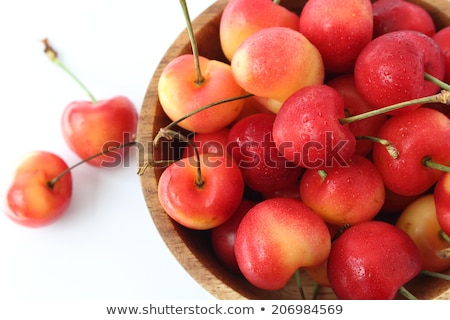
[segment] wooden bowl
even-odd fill
[[[180,263],[195,280],[213,295],[219,299],[299,299],[299,294],[295,283],[291,282],[282,289],[277,291],[268,291],[257,289],[240,276],[231,273],[222,266],[215,257],[210,244],[208,231],[196,231],[185,228],[171,220],[160,205],[157,194],[157,184],[163,168],[148,168],[140,178],[143,192],[150,214],[161,236],[172,253]],[[152,142],[159,130],[170,122],[164,113],[158,99],[157,86],[158,80],[163,69],[172,59],[180,55],[192,52],[188,35],[184,30],[175,40],[163,57],[149,84],[140,115],[137,136],[139,148],[139,166],[149,159],[177,158],[177,144],[167,145],[163,148],[153,148]],[[202,13],[193,23],[200,54],[211,59],[226,61],[220,47],[219,36],[219,24],[222,12],[228,0],[219,0]],[[410,290],[420,299],[450,299],[450,282],[428,277],[418,277],[405,286]],[[438,29],[450,24],[450,2],[446,0],[410,0],[417,3],[431,13]],[[282,5],[298,13],[306,1],[293,0],[291,1],[280,1]],[[308,298],[312,296],[313,283],[306,274],[302,274],[305,292]],[[318,299],[337,299],[330,288],[320,288]]]

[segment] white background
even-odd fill
[[[178,0],[149,1],[139,0],[73,0],[67,1],[45,0],[0,1],[0,127],[1,145],[0,168],[1,201],[3,201],[7,179],[20,157],[31,150],[45,150],[57,153],[70,165],[79,160],[65,143],[60,132],[60,118],[62,111],[70,101],[88,98],[76,83],[46,57],[41,40],[46,37],[59,53],[60,59],[79,77],[99,100],[121,94],[129,97],[140,110],[148,83],[163,54],[186,24]],[[73,170],[74,191],[70,208],[60,220],[47,227],[34,229],[18,226],[0,212],[0,299],[214,299],[208,292],[198,285],[178,263],[164,244],[151,219],[142,194],[133,151],[126,167],[102,169],[84,165]],[[188,5],[193,19],[215,1],[211,0],[189,0]]]

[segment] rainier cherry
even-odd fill
[[[329,86],[321,84],[308,86],[299,90],[293,94],[284,102],[277,115],[273,125],[273,138],[280,153],[289,161],[306,168],[322,169],[336,165],[345,166],[355,152],[356,144],[355,137],[347,125],[342,125],[338,119],[345,117],[344,110],[344,100],[338,91]]]
[[[365,100],[375,107],[379,108],[410,100],[432,95],[439,91],[439,86],[425,79],[425,73],[429,74],[442,81],[445,75],[445,65],[443,53],[435,41],[431,38],[420,32],[409,30],[401,30],[388,33],[380,36],[371,41],[361,52],[356,61],[354,72],[355,80],[358,90]],[[417,104],[391,112],[391,114],[398,114],[405,113],[421,105]]]
[[[67,163],[54,153],[43,151],[35,151],[27,154],[20,162],[15,170],[14,174],[6,195],[5,212],[11,219],[19,224],[30,227],[39,227],[47,225],[58,219],[64,212],[69,205],[72,195],[72,177],[70,171],[59,179],[54,180],[60,173],[68,169]]]
[[[442,272],[450,268],[450,242],[444,240],[440,234],[441,227],[438,222],[436,214],[436,207],[433,194],[427,194],[422,196],[407,206],[396,221],[396,226],[405,231],[411,238],[417,246],[422,257],[424,270],[436,272]]]
[[[248,37],[255,32],[265,28],[274,26],[290,28],[294,30],[298,30],[298,16],[284,7],[271,0],[232,0],[228,2],[223,11],[220,22],[220,39],[222,50],[230,62],[234,53],[241,43]]]
[[[232,98],[245,94],[244,90],[237,84],[233,76],[230,65],[217,60],[212,60],[199,55],[187,7],[185,0],[180,1],[186,19],[187,29],[190,36],[193,54],[186,54],[179,56],[168,63],[160,76],[158,84],[158,94],[162,109],[171,120],[177,120],[185,116],[186,118],[176,124],[188,131],[206,133],[216,131],[224,128],[237,118],[243,107],[244,101],[240,99],[217,105],[213,108],[197,112],[199,108],[218,101]],[[189,116],[190,113],[196,113]]]
[[[49,58],[55,63],[61,67],[81,85],[91,99],[90,101],[84,100],[74,101],[67,105],[63,112],[62,117],[61,124],[63,136],[70,148],[82,159],[86,159],[92,155],[108,149],[111,147],[118,147],[129,142],[134,139],[136,133],[138,118],[138,113],[133,103],[126,96],[116,96],[109,99],[97,101],[87,89],[61,62],[58,58],[55,50],[51,47],[46,39],[44,39],[45,51]],[[107,155],[101,155],[91,159],[87,163],[98,167],[110,165],[111,158]],[[118,148],[117,152],[121,154],[128,152],[128,148]]]
[[[205,230],[216,227],[229,219],[238,207],[242,199],[244,190],[244,182],[240,169],[229,156],[218,154],[200,154],[199,159],[195,156],[184,158],[173,163],[163,171],[158,184],[158,195],[160,203],[168,215],[180,224],[191,229]]]
[[[327,272],[331,288],[339,299],[360,300],[393,299],[401,287],[420,273],[422,265],[422,259],[416,246],[410,237],[402,230],[386,222],[372,220],[358,224],[347,229],[333,243],[328,259]]]
[[[356,59],[363,48],[372,40],[373,24],[372,6],[370,0],[309,0],[306,3],[300,15],[299,22],[299,31],[309,39],[318,49],[322,56],[326,71],[333,73],[352,72]]]
[[[373,150],[373,161],[381,175],[387,188],[400,195],[413,196],[424,192],[437,182],[443,171],[434,168],[434,163],[446,166],[450,165],[450,119],[440,112],[430,108],[422,107],[401,115],[389,118],[379,130],[378,136],[391,142],[398,151],[398,157],[392,157],[381,144],[375,144]]]
[[[288,198],[272,198],[258,203],[246,213],[237,230],[235,241],[235,251],[237,262],[242,273],[248,281],[258,288],[269,290],[277,290],[283,287],[299,268],[318,265],[325,261],[329,253],[331,242],[330,235],[327,226],[320,217],[300,201]]]
[[[430,14],[422,7],[412,2],[401,0],[378,0],[373,3],[374,37],[377,37],[388,32],[404,30],[413,30],[421,32],[432,37],[435,32],[435,27],[434,22]]]
[[[323,83],[324,77],[324,70],[323,61],[319,51],[304,35],[297,31],[284,27],[269,27],[254,33],[242,42],[232,58],[231,64],[232,72],[238,84],[248,92],[263,98],[261,102],[273,112],[277,112],[282,102],[297,90],[306,86]]]
[[[311,208],[324,219],[327,223],[340,226],[349,224],[352,225],[373,219],[380,210],[384,202],[385,196],[385,190],[382,178],[374,164],[365,157],[355,154],[348,162],[347,166],[335,166],[324,170],[312,169],[306,169],[300,181],[300,197],[304,203]]]

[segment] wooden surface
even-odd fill
[[[231,273],[221,266],[214,256],[210,245],[208,232],[189,230],[172,221],[164,211],[159,202],[157,194],[157,183],[163,168],[148,168],[141,177],[142,191],[152,219],[169,249],[182,265],[196,281],[212,294],[219,299],[299,299],[300,295],[294,282],[290,282],[284,289],[277,291],[266,291],[255,288],[240,276]],[[167,63],[179,55],[191,52],[188,34],[184,31],[174,42],[161,61],[151,80],[149,84],[139,118],[137,137],[140,146],[144,147],[147,158],[140,160],[139,167],[148,159],[177,158],[177,144],[164,149],[153,147],[153,139],[160,129],[170,122],[163,112],[158,100],[157,85],[160,74]],[[194,21],[194,28],[199,46],[199,53],[208,58],[226,61],[221,51],[218,32],[221,13],[228,0],[219,0]],[[406,286],[421,299],[450,299],[450,282],[429,278],[419,278]],[[450,23],[450,2],[446,0],[426,0],[419,1],[411,0],[423,6],[433,15],[438,29]],[[303,272],[302,277],[307,297],[312,297],[313,285],[311,279]],[[281,3],[293,11],[300,12],[302,5],[305,1],[282,1]],[[329,288],[321,288],[317,299],[337,299]]]

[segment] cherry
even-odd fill
[[[379,144],[375,144],[373,150],[373,161],[380,173],[387,188],[400,195],[411,196],[420,194],[432,187],[443,173],[440,169],[444,168],[435,169],[433,164],[450,165],[450,119],[440,112],[430,108],[419,108],[404,114],[392,117],[385,122],[379,131],[378,136],[391,142],[398,151],[398,157],[394,158],[387,152],[385,147]]]
[[[82,160],[92,155],[108,149],[111,147],[118,147],[122,144],[126,144],[134,139],[136,133],[138,118],[138,113],[133,103],[127,97],[119,95],[108,99],[97,101],[92,94],[84,85],[59,59],[57,53],[50,45],[47,39],[44,38],[45,52],[51,60],[65,71],[80,85],[90,98],[90,100],[79,100],[69,103],[65,108],[62,114],[61,125],[63,136],[68,145]],[[89,164],[97,167],[117,165],[115,161],[111,164],[111,159],[106,155],[101,155],[88,161]],[[122,156],[129,149],[123,148],[117,148],[117,152]]]
[[[243,197],[244,189],[244,181],[240,169],[229,156],[218,154],[202,154],[194,156],[183,158],[171,164],[163,171],[158,184],[158,194],[159,200],[166,213],[173,219],[180,224],[191,229],[202,230],[210,229],[218,226],[230,218],[238,207]]]
[[[273,126],[273,139],[280,153],[289,161],[301,167],[317,169],[327,168],[336,165],[345,166],[355,152],[356,144],[355,137],[347,125],[342,125],[339,119],[345,117],[344,110],[345,106],[343,98],[337,90],[327,85],[312,85],[301,89],[290,96],[283,104],[276,116]]]
[[[373,22],[372,5],[370,0],[347,0],[344,6],[341,0],[308,0],[301,12],[299,20],[299,31],[307,37],[318,49],[322,56],[326,71],[332,73],[343,73],[353,71],[354,65],[357,58],[362,49],[372,40],[373,28]]]
[[[361,51],[355,64],[354,75],[358,90],[365,100],[374,107],[379,108],[402,102],[435,94],[440,89],[437,85],[425,79],[425,73],[430,74],[441,81],[445,75],[445,66],[444,57],[437,43],[431,38],[420,32],[409,30],[389,32],[374,39]],[[392,114],[404,113],[420,106],[420,103],[390,112]]]
[[[273,192],[294,183],[300,175],[303,169],[287,161],[278,151],[272,137],[272,131],[275,115],[270,113],[258,113],[243,118],[231,127],[228,137],[227,149],[241,169],[247,186],[253,190],[259,192]]]
[[[260,202],[250,209],[241,221],[236,234],[235,243],[235,252],[238,265],[245,278],[256,287],[267,290],[277,290],[283,287],[299,268],[318,265],[325,261],[328,255],[331,244],[330,234],[326,225],[320,217],[299,200],[287,198],[272,198]]]
[[[431,37],[435,34],[436,30],[432,17],[424,8],[412,2],[401,0],[378,0],[372,3],[373,10],[374,30],[374,38],[389,32],[404,30],[413,30],[421,32]]]
[[[348,162],[348,166],[334,166],[325,170],[321,169],[306,169],[300,181],[300,197],[304,203],[310,207],[328,223],[340,226],[349,224],[352,225],[373,219],[381,209],[385,199],[385,191],[383,181],[375,165],[365,157],[355,154]]]
[[[7,216],[19,224],[30,227],[40,227],[48,225],[57,220],[65,211],[70,203],[72,195],[72,177],[70,172],[59,179],[54,180],[60,173],[65,171],[69,168],[65,161],[59,156],[51,152],[45,151],[32,151],[24,156],[20,161],[16,168],[11,182],[6,195],[4,210]]]
[[[410,237],[402,230],[386,222],[372,220],[355,225],[347,229],[334,241],[328,258],[327,273],[331,288],[339,299],[362,300],[388,300],[393,299],[401,287],[421,272],[422,260],[419,251]]]
[[[164,68],[158,82],[158,94],[162,109],[172,121],[186,116],[183,120],[176,123],[181,127],[192,132],[209,133],[226,127],[237,118],[243,107],[244,102],[240,100],[229,101],[217,106],[213,109],[198,112],[198,108],[216,101],[228,99],[245,93],[235,80],[229,64],[216,60],[207,58],[199,54],[186,2],[180,1],[186,20],[187,29],[191,42],[192,54],[183,54],[170,61]]]
[[[423,264],[422,269],[435,272],[442,272],[450,268],[450,242],[444,240],[440,234],[441,227],[438,222],[436,214],[436,206],[433,194],[427,194],[418,198],[404,209],[396,222],[396,226],[405,231],[412,239],[418,248],[422,258]]]

